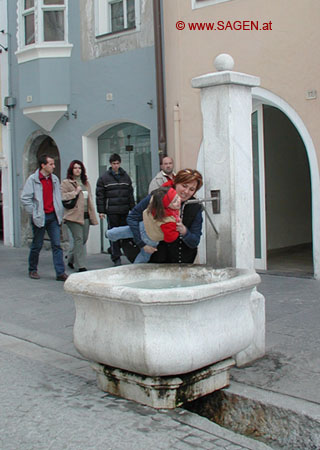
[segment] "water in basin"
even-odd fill
[[[209,284],[209,282],[204,280],[198,280],[194,279],[190,280],[172,279],[151,279],[149,280],[141,280],[133,282],[122,284],[122,286],[134,288],[145,289],[167,289],[178,288],[193,287],[198,285],[202,285]]]

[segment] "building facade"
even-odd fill
[[[54,156],[56,161],[56,173],[61,179],[65,178],[67,168],[71,160],[78,159],[83,161],[87,169],[89,180],[94,188],[98,176],[109,166],[109,156],[113,153],[120,153],[123,166],[133,180],[136,200],[142,198],[147,192],[148,183],[158,168],[157,106],[153,16],[152,3],[147,0],[21,0],[5,2],[1,0],[1,5],[7,8],[7,34],[10,38],[8,54],[10,60],[9,87],[4,95],[12,100],[7,110],[10,117],[10,149],[9,162],[12,166],[12,196],[8,200],[8,209],[12,211],[13,233],[13,245],[22,245],[27,241],[29,230],[28,219],[20,207],[19,196],[27,177],[36,169],[37,157],[41,154],[48,153]],[[88,251],[97,252],[105,249],[103,228],[95,227],[90,234]],[[5,227],[4,234],[10,233],[9,227]]]
[[[1,14],[0,43],[4,48],[0,55],[1,73],[1,112],[10,119],[1,129],[2,152],[1,157],[3,224],[3,239],[7,245],[22,245],[27,241],[29,230],[28,219],[20,207],[19,195],[28,175],[35,170],[37,157],[46,152],[55,155],[57,176],[64,179],[68,164],[73,159],[84,160],[92,186],[108,164],[109,155],[114,152],[120,153],[124,167],[133,179],[136,199],[143,198],[152,175],[158,171],[159,127],[157,77],[161,71],[155,52],[154,16],[153,5],[161,5],[162,21],[167,141],[168,154],[175,158],[175,168],[201,167],[202,121],[199,90],[191,88],[191,79],[214,70],[213,59],[221,53],[231,54],[235,61],[234,71],[260,76],[261,86],[253,88],[252,133],[254,169],[255,267],[267,270],[272,252],[301,248],[309,249],[313,273],[320,278],[320,188],[319,165],[320,149],[319,113],[319,54],[313,50],[319,41],[318,19],[320,11],[318,0],[284,0],[280,3],[276,0],[153,0],[32,0],[0,1]],[[95,226],[90,235],[88,251],[98,252],[105,249],[104,230]]]
[[[13,216],[10,210],[10,205],[12,205],[12,170],[10,154],[10,130],[11,124],[9,120],[10,111],[6,105],[10,87],[9,82],[9,67],[10,57],[8,49],[10,38],[7,32],[8,28],[7,21],[7,0],[0,0],[0,87],[0,238],[7,245],[13,245]]]
[[[168,146],[180,167],[188,166],[201,168],[202,121],[199,90],[191,88],[191,80],[200,75],[214,71],[213,62],[216,56],[223,53],[230,54],[235,62],[234,71],[246,73],[260,77],[261,85],[253,89],[252,130],[253,156],[254,163],[255,267],[261,269],[268,269],[268,262],[272,254],[285,250],[306,249],[309,255],[314,275],[320,278],[320,198],[319,165],[320,151],[319,108],[319,77],[320,55],[314,51],[320,39],[319,21],[320,7],[318,0],[284,0],[280,2],[276,0],[181,0],[175,2],[163,0],[164,50],[166,89],[166,109]],[[211,189],[219,189],[218,185]]]

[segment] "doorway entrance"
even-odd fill
[[[117,125],[113,126],[107,130],[98,137],[99,167],[99,175],[101,176],[110,165],[109,160],[111,154],[115,153],[120,155],[122,161],[121,166],[129,175],[133,183],[135,198],[137,202],[143,199],[148,193],[148,188],[151,178],[151,159],[150,136],[150,131],[143,126],[128,122],[124,122]]]
[[[130,176],[132,180],[133,184],[135,200],[138,201],[147,195],[148,185],[152,177],[151,166],[151,142],[156,140],[156,136],[151,137],[151,133],[149,129],[140,124],[123,120],[101,123],[88,130],[83,137],[83,161],[87,169],[87,173],[94,191],[96,185],[96,181],[109,166],[109,158],[112,153],[120,154],[122,161],[121,165]],[[88,253],[98,253],[107,251],[109,246],[107,240],[104,235],[106,224],[106,220],[100,220],[101,227],[92,227],[87,243],[87,249]]]
[[[110,156],[115,153],[121,156],[121,167],[127,172],[131,179],[134,191],[134,197],[137,203],[145,197],[148,193],[148,188],[151,178],[151,159],[150,130],[140,125],[128,122],[123,122],[108,129],[98,137],[99,169],[99,177],[103,174],[110,165],[109,160]],[[110,245],[109,241],[106,239],[105,234],[107,227],[106,221],[101,221],[101,252],[107,252]]]
[[[42,155],[47,154],[54,158],[55,162],[55,167],[54,174],[61,180],[60,157],[59,150],[54,140],[49,136],[40,131],[36,131],[26,141],[24,152],[24,165],[23,169],[24,179],[24,184],[31,173],[35,172],[38,167],[38,158]],[[22,209],[21,222],[21,237],[22,243],[26,244],[32,238],[32,234],[29,215]],[[61,241],[65,241],[65,236],[63,236]]]
[[[312,210],[311,179],[309,162],[305,145],[295,126],[283,112],[274,106],[260,104],[254,111],[252,117],[252,137],[253,149],[255,212],[255,259],[256,269],[265,270],[275,273],[290,273],[312,275],[314,271],[313,264]]]

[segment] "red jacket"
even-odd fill
[[[172,217],[176,220],[164,223],[160,226],[160,227],[164,235],[163,241],[168,242],[168,243],[173,242],[179,237],[179,233],[176,228],[177,220],[180,220],[180,214],[179,210],[174,210],[169,208],[165,208],[166,216],[167,217]]]

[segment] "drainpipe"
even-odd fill
[[[156,77],[157,103],[158,136],[159,157],[167,156],[166,127],[165,118],[164,93],[164,87],[163,64],[162,41],[161,12],[161,0],[153,0],[153,7],[154,29],[155,55]]]
[[[12,67],[12,49],[11,34],[7,31],[9,26],[8,11],[8,6],[5,2],[2,19],[1,24],[0,34],[7,37],[6,47],[2,46],[2,57],[7,59],[7,68],[6,72],[2,72],[6,78],[5,84],[1,84],[4,88],[2,93],[3,97],[3,104],[6,108],[6,113],[10,120],[6,123],[5,138],[3,151],[4,161],[2,183],[6,185],[3,194],[3,205],[4,235],[3,237],[5,245],[16,246],[19,244],[19,238],[20,234],[19,223],[17,212],[17,202],[15,196],[17,189],[17,182],[15,172],[16,163],[15,156],[15,150],[13,108],[15,104],[15,100],[12,96],[11,81]]]
[[[17,162],[16,148],[15,131],[15,117],[14,108],[16,100],[12,95],[12,37],[10,33],[7,33],[8,39],[8,97],[11,102],[8,106],[9,124],[11,163],[12,192],[13,228],[13,243],[14,247],[21,247],[21,234],[20,207],[18,183]],[[9,25],[9,19],[8,21],[8,27]]]
[[[176,171],[180,169],[181,167],[180,146],[181,141],[180,132],[180,110],[179,105],[175,105],[174,108],[174,155],[175,167]]]

